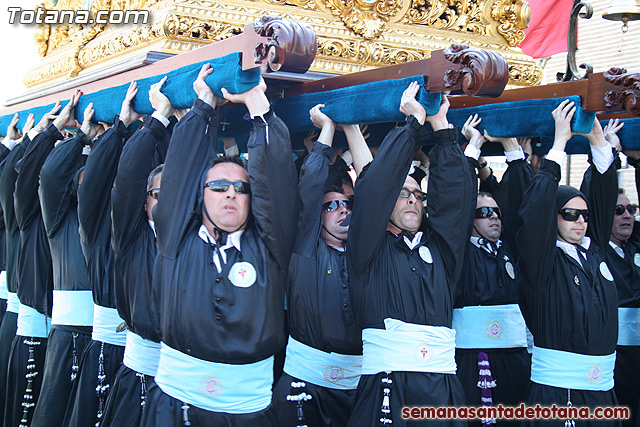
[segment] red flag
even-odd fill
[[[528,0],[531,13],[531,18],[528,29],[523,30],[526,35],[524,40],[519,47],[527,54],[537,59],[547,57],[557,53],[567,52],[568,30],[570,15],[573,4],[573,0]]]

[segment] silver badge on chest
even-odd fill
[[[429,248],[425,246],[421,246],[418,251],[420,256],[423,260],[425,262],[429,264],[433,264],[433,260],[431,252]]]
[[[234,286],[242,288],[247,288],[251,286],[255,283],[256,279],[256,271],[252,264],[248,262],[235,262],[229,272],[229,279]]]
[[[511,262],[507,261],[505,264],[505,268],[507,273],[512,280],[516,279],[515,278],[515,272],[513,264]]]
[[[614,280],[612,275],[606,263],[604,261],[602,262],[601,262],[599,267],[600,271],[600,272],[605,279],[609,281],[613,281]]]
[[[634,258],[634,264],[639,267],[640,267],[640,253],[635,253]]]

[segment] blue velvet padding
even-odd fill
[[[483,121],[476,127],[482,132],[485,128],[490,135],[498,137],[553,137],[555,130],[555,123],[551,113],[563,100],[568,98],[576,104],[577,108],[571,122],[573,131],[581,133],[589,133],[592,128],[596,113],[589,113],[581,107],[581,100],[579,96],[570,96],[565,98],[527,100],[495,104],[488,104],[477,107],[450,110],[448,117],[450,122],[462,128],[468,117],[477,113]]]
[[[415,76],[409,78],[374,82],[330,91],[313,93],[275,100],[273,104],[276,113],[286,124],[291,132],[306,131],[314,128],[309,116],[309,110],[318,104],[324,104],[323,112],[338,124],[366,124],[405,121],[405,115],[399,111],[401,96],[411,82],[416,81],[422,86],[417,95],[418,101],[423,105],[428,115],[433,115],[439,110],[441,99],[441,93],[430,93],[424,89],[425,83],[425,76]]]
[[[169,78],[160,91],[171,100],[173,107],[179,109],[190,108],[197,96],[192,86],[203,64],[208,63],[212,65],[214,72],[206,78],[206,82],[216,95],[222,97],[221,87],[225,88],[232,94],[243,93],[260,83],[260,69],[242,70],[240,63],[240,53],[233,53],[223,57],[187,65],[166,74]],[[106,89],[90,94],[83,94],[76,109],[75,118],[81,123],[85,109],[90,102],[94,102],[94,122],[101,121],[112,123],[116,114],[119,114],[129,84]],[[153,112],[148,95],[149,87],[162,79],[165,74],[138,80],[138,92],[133,101],[134,110],[142,114],[149,114]],[[22,128],[30,111],[36,114],[36,124],[46,112],[50,111],[54,104],[20,112],[20,121],[17,128]],[[0,134],[6,135],[6,131],[13,115],[0,116]]]
[[[619,119],[624,125],[617,133],[622,145],[623,149],[628,150],[640,150],[640,124],[640,118],[634,118],[630,119]],[[566,151],[569,154],[586,154],[590,152],[589,143],[586,137],[579,135],[575,135],[567,142]],[[553,144],[553,137],[542,138],[540,146],[534,146],[534,153],[541,155],[546,154]],[[599,121],[603,128],[607,125],[608,120]]]

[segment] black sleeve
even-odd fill
[[[471,178],[467,159],[457,141],[458,128],[440,130],[432,134],[436,144],[429,154],[430,160],[430,168],[427,197],[427,211],[430,230],[436,238],[437,244],[446,261],[445,265],[451,283],[455,283],[460,274],[470,233],[470,227],[461,225],[469,224],[471,213],[475,206],[477,196],[476,191],[476,185]]]
[[[498,183],[497,179],[493,173],[493,171],[491,171],[491,173],[489,177],[483,181],[484,180],[480,180],[480,182],[479,187],[480,187],[479,191],[491,194],[495,194],[496,191],[498,187]]]
[[[632,162],[633,159],[629,158],[629,162],[635,169],[635,176],[636,192],[637,198],[640,194],[640,164],[637,160]],[[635,243],[636,247],[640,247],[640,224],[638,221],[634,221],[633,231],[632,235],[629,240]]]
[[[324,186],[329,174],[329,163],[335,152],[331,147],[316,141],[313,145],[312,152],[305,159],[300,172],[300,180],[298,186],[300,198],[300,212],[298,222],[298,232],[294,252],[309,258],[315,258],[315,253],[322,225],[321,210],[324,191]]]
[[[90,154],[87,159],[84,171],[83,181],[78,190],[78,217],[80,225],[80,232],[82,240],[87,244],[104,243],[102,239],[109,238],[111,229],[111,190],[116,173],[119,159],[124,143],[131,133],[118,118],[114,125],[94,143]]]
[[[592,163],[584,174],[581,190],[588,200],[591,216],[588,223],[587,233],[592,240],[605,252],[610,238],[615,212],[615,208],[617,200],[617,172],[614,161],[602,175]]]
[[[214,109],[200,99],[196,99],[192,108],[187,114],[175,127],[173,131],[162,176],[160,197],[154,213],[154,221],[157,233],[158,248],[165,257],[175,258],[183,238],[190,229],[200,223],[202,213],[198,211],[198,196],[203,188],[202,175],[211,157],[214,153],[212,141],[217,140],[217,131],[220,119],[219,108]]]
[[[369,270],[376,254],[384,238],[388,222],[410,167],[414,154],[416,138],[423,128],[412,115],[405,125],[391,130],[381,144],[377,154],[356,182],[354,204],[349,230],[347,244],[351,269],[360,275]]]
[[[298,217],[299,205],[296,185],[297,181],[297,174],[293,160],[289,131],[285,124],[271,110],[263,116],[252,119],[253,127],[247,145],[249,157],[248,169],[252,193],[252,212],[260,235],[282,270],[287,271],[290,256],[294,246],[296,234],[296,224]]]
[[[524,193],[534,176],[534,171],[530,164],[523,159],[519,159],[508,163],[507,169],[499,185],[493,193],[496,201],[502,212],[502,225],[503,229],[501,238],[512,252],[513,257],[517,260],[517,254],[516,235],[521,225],[521,221],[519,215],[519,211],[523,198]]]
[[[52,123],[47,129],[39,133],[29,145],[23,157],[17,165],[15,169],[19,172],[16,182],[14,197],[15,201],[14,207],[17,221],[19,225],[20,229],[25,229],[37,216],[40,212],[40,207],[38,195],[39,179],[40,171],[47,157],[53,148],[56,141],[63,137],[55,126]]]
[[[557,214],[555,202],[560,175],[560,165],[547,159],[543,159],[539,171],[534,176],[524,194],[519,213],[521,225],[518,231],[516,244],[519,252],[518,267],[522,274],[522,285],[533,290],[538,289],[543,290],[553,285],[549,279],[553,270],[557,235]]]
[[[52,237],[57,231],[69,208],[73,189],[73,180],[76,173],[82,164],[82,148],[90,142],[83,132],[79,130],[74,137],[61,142],[50,153],[40,171],[40,181],[39,194],[43,219],[48,237]]]
[[[167,145],[168,130],[160,121],[149,116],[142,127],[128,140],[121,154],[112,194],[112,242],[115,251],[121,252],[135,239],[142,227],[147,227],[147,216],[145,211],[146,191],[147,179],[150,173],[161,161]]]

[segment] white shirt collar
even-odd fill
[[[488,252],[488,253],[492,253],[495,254],[495,253],[492,247],[488,244],[488,240],[480,237],[472,236],[470,238],[471,243],[475,245],[475,246],[484,250]],[[502,242],[503,241],[499,240],[495,243],[498,248],[502,246]],[[482,240],[486,243],[480,244],[480,239],[484,239]]]
[[[611,241],[609,241],[609,244],[620,257],[624,259],[625,258],[625,254],[623,249],[618,246],[618,245]]]
[[[227,235],[227,240],[225,244],[218,249],[224,250],[233,246],[241,253],[241,248],[240,243],[241,237],[245,230],[238,230],[238,231],[231,233]],[[201,225],[198,231],[198,236],[205,242],[209,244],[215,244],[215,238],[209,233],[207,228],[203,225]]]
[[[406,236],[405,234],[403,237],[404,241],[411,250],[413,250],[420,242],[422,238],[423,233],[422,231],[418,231],[415,235],[413,239],[414,240],[409,240]]]
[[[569,243],[564,241],[556,240],[556,246],[562,250],[566,254],[578,262],[582,267],[582,264],[578,255],[575,245]],[[587,250],[589,249],[590,245],[590,238],[585,236],[580,242],[580,246]],[[588,255],[583,254],[586,260],[587,256]]]

